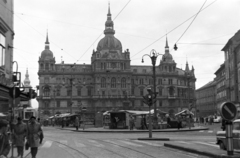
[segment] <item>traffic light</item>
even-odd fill
[[[147,95],[141,97],[143,97],[143,103],[147,104],[148,106],[149,104],[149,100]]]
[[[148,98],[149,106],[152,106],[153,102],[153,96],[150,94],[147,95]]]
[[[33,99],[37,97],[37,93],[35,92],[36,91],[30,88],[28,93],[27,94],[29,99]]]

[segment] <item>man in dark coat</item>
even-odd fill
[[[27,138],[28,144],[29,142],[29,147],[31,148],[31,152],[32,158],[36,158],[37,152],[38,152],[39,142],[40,135],[42,131],[41,126],[40,124],[36,122],[36,118],[33,116],[31,116],[30,120],[30,124],[28,124],[27,129],[28,133]]]
[[[9,140],[8,136],[6,132],[7,132],[8,125],[8,121],[4,120],[0,120],[0,157],[3,158],[7,157],[8,153],[9,155],[10,147]]]

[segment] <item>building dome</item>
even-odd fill
[[[53,54],[51,50],[47,49],[46,48],[43,52],[42,50],[41,57],[43,59],[52,59],[53,58]]]
[[[107,49],[110,50],[118,50],[122,51],[122,45],[120,41],[112,35],[105,35],[105,37],[100,40],[98,44],[97,49],[99,51]]]
[[[162,58],[166,61],[172,61],[173,59],[172,55],[169,53],[165,53]]]

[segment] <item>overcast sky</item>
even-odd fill
[[[194,66],[195,70],[196,82],[196,88],[199,88],[214,79],[216,71],[224,61],[224,54],[221,50],[227,42],[240,28],[240,0],[138,0],[38,0],[15,0],[14,9],[14,29],[15,33],[14,42],[14,60],[18,62],[19,69],[22,73],[22,82],[24,79],[27,67],[28,68],[32,87],[36,87],[39,84],[37,72],[38,72],[38,59],[45,47],[46,35],[47,29],[49,34],[50,49],[54,54],[57,63],[61,63],[61,56],[64,63],[90,64],[91,58],[92,50],[96,48],[100,39],[104,37],[103,31],[104,31],[108,8],[108,2],[110,2],[111,13],[114,20],[115,37],[121,41],[124,50],[129,48],[131,59],[131,65],[143,65],[140,60],[144,54],[149,54],[153,48],[160,53],[164,53],[166,34],[167,34],[169,45],[173,58],[177,64],[177,67],[185,69],[186,62],[188,61],[190,67]],[[150,58],[145,58],[145,65],[151,65]],[[177,41],[178,50],[174,51],[172,48]],[[37,107],[37,102],[34,100],[34,107]],[[198,17],[193,16],[199,12]],[[161,62],[159,57],[157,63]],[[201,12],[198,11],[202,8]]]

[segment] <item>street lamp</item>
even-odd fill
[[[73,106],[72,97],[72,91],[73,87],[72,87],[74,83],[73,81],[74,79],[72,75],[71,76],[70,78],[66,78],[70,80],[70,91],[71,89],[70,98],[70,102],[68,106],[70,107],[70,113],[72,113],[72,104]],[[72,65],[71,64],[70,68],[73,69],[75,65],[76,64]],[[63,83],[64,84],[65,84],[64,80]]]
[[[150,57],[151,61],[152,61],[153,71],[153,83],[154,95],[156,95],[156,74],[155,70],[156,62],[158,56],[162,55],[164,54],[161,54],[157,53],[153,48],[150,52],[150,56],[149,54],[144,54],[142,57],[142,63],[144,63],[144,59],[143,61],[144,56],[146,56]],[[157,113],[156,107],[156,103],[152,103],[154,104],[154,120],[153,118],[155,126],[157,125],[157,115],[156,111]]]
[[[54,85],[53,86],[53,95],[54,99],[53,110],[53,114],[55,117],[55,113],[56,103],[56,97],[55,99],[56,95],[56,89]]]

